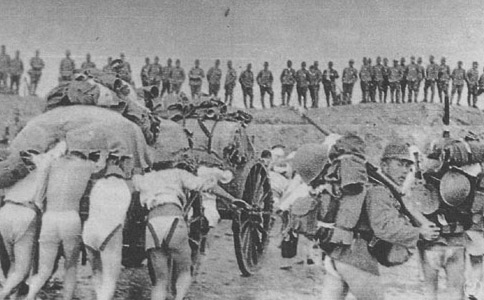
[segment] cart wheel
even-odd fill
[[[256,271],[268,239],[268,234],[270,229],[272,205],[273,205],[272,192],[267,172],[264,166],[258,163],[251,168],[246,180],[243,193],[243,200],[252,205],[254,209],[250,211],[242,211],[234,216],[232,227],[234,235],[234,243],[237,262],[240,270],[244,276],[250,276]]]

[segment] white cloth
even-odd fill
[[[289,180],[278,172],[270,171],[269,173],[269,177],[271,185],[272,192],[273,194],[274,206],[278,208],[280,200],[282,198],[283,194],[287,187],[289,182]]]
[[[290,206],[298,199],[302,197],[307,197],[310,191],[310,187],[304,183],[302,179],[299,175],[295,175],[293,179],[289,183],[285,191],[284,192],[279,204],[279,209],[285,211],[289,210]]]

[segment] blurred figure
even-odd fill
[[[252,71],[251,70],[251,63],[247,64],[246,70],[242,72],[239,78],[239,82],[241,85],[242,90],[243,94],[243,99],[244,105],[247,110],[248,107],[246,99],[248,95],[250,103],[250,108],[254,108],[253,103],[253,92],[254,76]]]
[[[122,62],[118,69],[118,74],[121,78],[134,86],[134,84],[132,80],[132,70],[129,62],[126,61],[125,55],[124,53],[120,53],[120,58]]]
[[[398,64],[398,60],[394,59],[394,64],[392,65],[394,66],[389,69],[389,80],[391,96],[391,103],[395,103],[394,100],[397,103],[400,103],[400,96],[401,80],[403,76],[402,70]]]
[[[372,69],[373,87],[374,91],[371,93],[376,94],[377,89],[378,91],[378,98],[380,103],[382,103],[383,89],[385,71],[385,67],[381,64],[381,58],[379,55],[376,59],[376,64]]]
[[[95,63],[91,61],[91,57],[90,53],[87,53],[86,56],[86,61],[82,63],[81,68],[81,69],[86,70],[84,69],[96,68],[96,67]]]
[[[439,66],[438,79],[438,86],[437,84],[440,103],[443,103],[443,99],[449,96],[448,92],[449,84],[450,78],[451,80],[450,68],[447,64],[446,66],[446,61],[445,57],[442,57],[441,61],[441,65]]]
[[[412,101],[412,94],[414,97],[414,102],[417,102],[418,93],[419,73],[419,67],[415,62],[415,57],[411,55],[410,61],[411,59],[410,64],[406,67],[405,72],[405,78],[408,88],[408,102],[411,103]]]
[[[107,60],[107,65],[104,66],[102,70],[104,70],[102,71],[108,73],[112,72],[111,64],[112,62],[112,57],[108,57]]]
[[[142,86],[149,86],[150,84],[149,75],[150,65],[151,67],[150,59],[151,58],[147,57],[145,59],[145,65],[141,68],[141,72],[140,76],[141,78]]]
[[[158,88],[160,87],[161,79],[162,66],[159,63],[159,57],[157,56],[155,56],[153,64],[151,64],[149,69],[148,76],[149,74],[150,85],[153,85],[157,87]]]
[[[14,94],[18,95],[19,93],[20,80],[24,71],[24,66],[22,61],[20,58],[20,52],[17,50],[15,53],[15,57],[10,63],[10,89]]]
[[[65,58],[61,60],[60,67],[60,72],[59,83],[60,83],[73,80],[73,76],[75,68],[75,63],[73,59],[71,59],[71,54],[70,50],[66,50],[65,54]]]
[[[273,93],[272,85],[274,80],[272,72],[268,69],[269,65],[269,63],[268,62],[264,62],[264,66],[263,70],[260,71],[257,76],[257,82],[260,88],[261,102],[262,108],[265,109],[265,103],[264,98],[266,93],[268,93],[270,97],[270,107],[273,108],[274,106],[273,100],[274,96],[274,91]]]
[[[10,56],[6,53],[6,49],[5,45],[1,45],[0,60],[0,90],[6,90],[8,86],[7,87],[7,82],[10,65],[10,60],[11,60]]]
[[[160,98],[162,98],[165,93],[171,94],[170,93],[172,92],[171,85],[173,67],[172,64],[172,60],[170,57],[167,61],[167,65],[164,67],[162,67],[161,74],[162,88],[160,94]]]
[[[225,104],[232,106],[233,102],[233,94],[236,83],[237,78],[237,74],[236,70],[232,67],[232,62],[230,59],[227,63],[227,71],[225,79],[225,86],[224,84],[225,92]]]
[[[44,62],[40,57],[40,51],[36,49],[35,53],[35,57],[31,58],[30,63],[31,68],[28,72],[30,76],[30,88],[29,92],[31,96],[32,95],[35,96],[39,81],[42,74],[42,71],[45,66]]]
[[[205,74],[203,69],[201,68],[200,67],[200,63],[199,59],[196,59],[194,63],[194,67],[189,71],[189,83],[191,91],[191,96],[193,100],[197,96],[199,96],[201,92],[202,82],[203,78],[205,78]]]
[[[363,57],[363,65],[362,65],[359,73],[360,81],[360,85],[362,94],[362,98],[361,103],[365,103],[369,102],[369,96],[371,77],[371,68],[368,63],[368,59],[365,57]]]
[[[308,88],[312,102],[311,108],[317,108],[318,106],[318,100],[319,82],[320,78],[315,70],[314,64],[309,67],[308,75],[309,79],[309,84]]]
[[[388,60],[385,56],[385,58],[383,58],[383,84],[382,88],[383,94],[383,102],[386,103],[387,103],[387,96],[389,85],[389,72],[390,66],[388,66]]]
[[[313,85],[314,90],[315,88],[314,92],[316,100],[315,101],[316,103],[315,108],[319,107],[319,97],[320,83],[321,83],[323,78],[323,74],[319,68],[319,63],[318,61],[314,61],[313,65],[314,71],[316,74],[316,83],[317,84]]]
[[[281,105],[284,106],[289,106],[290,104],[290,100],[291,96],[296,80],[296,72],[292,67],[292,61],[288,59],[287,64],[287,68],[285,68],[282,72],[280,77],[281,85]]]
[[[436,82],[438,82],[439,71],[439,67],[434,61],[434,56],[430,55],[429,60],[429,64],[426,69],[425,79],[424,94],[424,98],[423,102],[427,102],[428,100],[427,96],[428,94],[428,90],[430,87],[431,91],[431,97],[430,102],[433,103],[434,101],[435,90],[435,86]]]
[[[181,67],[181,63],[179,59],[178,58],[175,62],[175,68],[173,68],[171,75],[171,87],[173,92],[177,94],[179,94],[181,89],[181,87],[186,78],[185,72],[183,68]]]
[[[352,102],[352,96],[354,85],[358,78],[358,73],[357,69],[353,67],[354,63],[354,59],[350,59],[349,62],[349,66],[343,70],[342,76],[343,90],[343,102],[346,104],[351,104]]]
[[[327,106],[328,107],[332,106],[331,105],[330,100],[330,95],[334,104],[337,102],[336,95],[336,81],[339,77],[339,76],[338,72],[334,69],[333,68],[333,62],[331,61],[329,62],[328,63],[328,68],[323,72],[322,79],[323,86],[326,98]]]
[[[471,106],[475,108],[477,108],[476,103],[477,103],[478,83],[479,79],[478,62],[474,61],[472,65],[472,68],[467,71],[466,79],[468,90],[468,95],[467,99],[469,108]]]
[[[425,69],[422,64],[423,64],[423,60],[421,56],[417,59],[418,69],[418,78],[416,90],[415,95],[415,101],[417,102],[419,92],[421,84],[422,81],[425,80]]]
[[[210,68],[207,74],[207,80],[209,84],[209,95],[213,95],[213,96],[217,97],[220,90],[221,79],[222,77],[222,72],[220,68],[220,60],[216,58],[215,64],[214,66]]]
[[[263,150],[261,154],[261,160],[263,165],[267,168],[269,168],[271,164],[272,160],[272,154],[270,150]]]
[[[405,58],[403,57],[401,57],[399,66],[403,75],[402,76],[400,83],[401,87],[400,92],[401,90],[402,102],[403,103],[405,103],[405,96],[407,83],[406,76],[405,72],[406,72]]]
[[[466,71],[462,67],[463,64],[462,61],[458,61],[458,67],[453,70],[451,75],[452,83],[452,88],[450,101],[451,105],[453,102],[453,98],[456,92],[457,92],[458,95],[457,100],[457,105],[460,106],[460,102],[465,81],[467,81],[466,75]],[[468,93],[469,95],[469,90]]]
[[[304,108],[307,108],[307,93],[309,82],[309,73],[306,69],[306,62],[302,62],[301,65],[301,69],[299,69],[296,73],[296,87],[298,96],[298,100],[299,106],[304,106]]]

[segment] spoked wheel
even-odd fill
[[[253,166],[249,172],[245,184],[242,199],[253,206],[250,210],[242,210],[235,214],[232,225],[232,229],[234,234],[234,243],[237,262],[240,270],[244,276],[251,276],[258,268],[265,246],[268,241],[268,237],[271,221],[271,214],[273,202],[271,188],[267,172],[264,166],[258,163]]]

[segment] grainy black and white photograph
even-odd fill
[[[291,0],[0,0],[0,300],[407,300],[484,300],[484,37],[484,2],[477,0]]]

